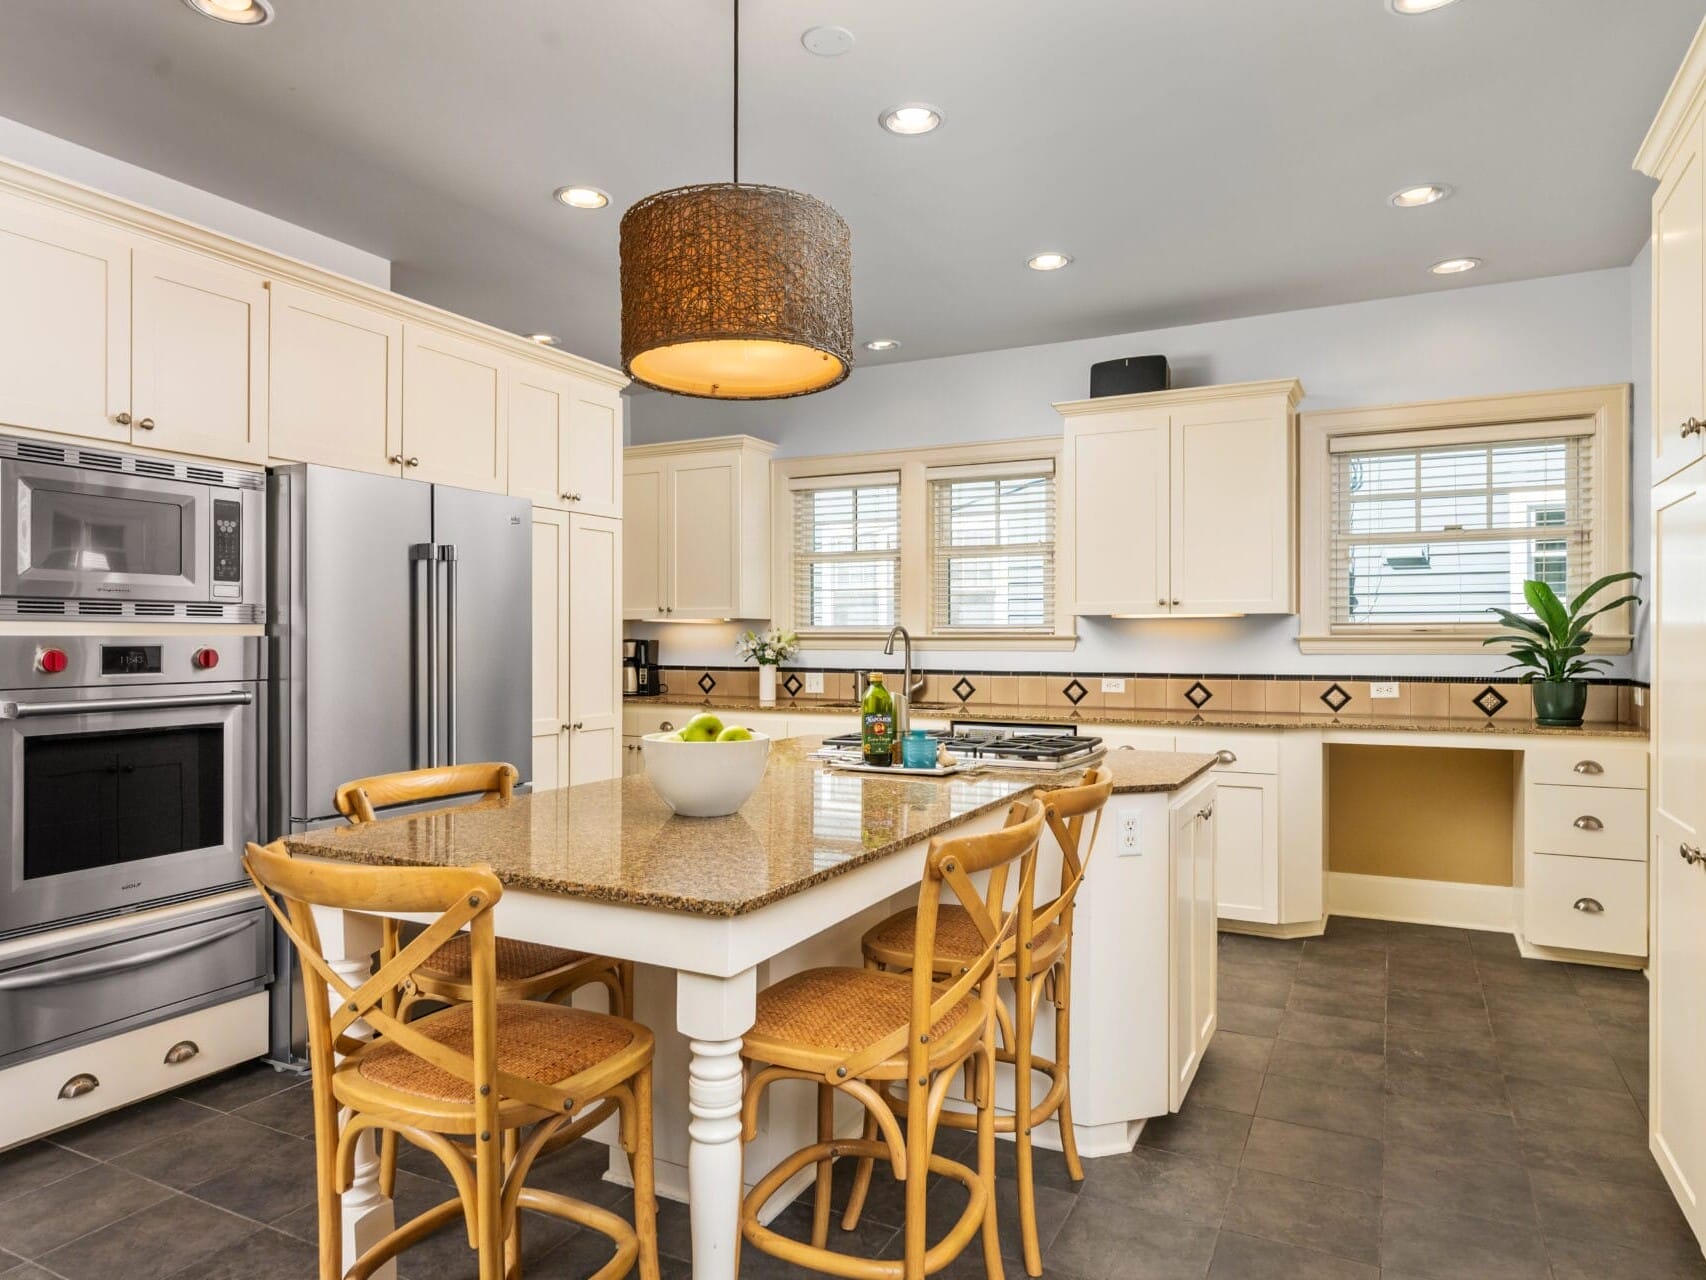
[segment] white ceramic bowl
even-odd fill
[[[654,788],[677,815],[691,817],[717,817],[735,813],[757,788],[765,772],[771,739],[755,731],[750,740],[726,742],[684,742],[664,734],[647,734],[642,739],[642,757],[648,777]]]

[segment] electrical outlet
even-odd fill
[[[1126,682],[1124,678],[1101,678],[1101,690],[1104,694],[1109,693],[1123,694],[1126,690]]]
[[[1635,686],[1632,691],[1633,695],[1633,706],[1644,706],[1646,702],[1646,690],[1639,686]]]
[[[1395,682],[1380,682],[1369,684],[1370,691],[1369,695],[1371,699],[1395,699],[1399,697],[1399,684]]]
[[[1135,856],[1141,853],[1141,841],[1140,814],[1132,812],[1119,815],[1119,833],[1118,854],[1122,856]]]
[[[824,672],[805,672],[803,691],[809,694],[822,694],[824,690]]]

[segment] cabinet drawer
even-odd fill
[[[1527,858],[1527,882],[1524,888],[1524,932],[1529,941],[1538,945],[1628,955],[1645,955],[1647,948],[1647,884],[1645,863],[1594,858],[1533,854]]]
[[[1611,744],[1602,741],[1555,747],[1549,745],[1529,748],[1525,754],[1525,766],[1529,782],[1576,786],[1647,788],[1647,751],[1644,745]]]
[[[1176,736],[1176,749],[1181,752],[1217,754],[1224,751],[1234,757],[1218,766],[1220,770],[1243,773],[1276,774],[1279,770],[1279,742],[1276,734],[1213,730],[1181,730]]]
[[[1644,790],[1601,787],[1583,787],[1543,784],[1529,787],[1525,818],[1528,848],[1536,852],[1639,861],[1647,861],[1647,796]]]

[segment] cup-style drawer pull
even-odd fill
[[[1601,775],[1605,772],[1603,766],[1595,760],[1584,760],[1576,763],[1573,767],[1574,772],[1584,775]]]
[[[192,1040],[182,1040],[172,1045],[167,1051],[162,1062],[168,1065],[178,1065],[189,1061],[197,1056],[200,1052],[199,1045]]]
[[[1591,815],[1583,815],[1576,818],[1572,825],[1576,828],[1583,831],[1600,831],[1604,829],[1604,823],[1598,817]]]
[[[1225,766],[1231,765],[1236,763],[1238,759],[1237,755],[1232,751],[1228,749],[1222,749],[1216,752],[1216,758],[1219,764]]]
[[[66,1081],[58,1091],[58,1098],[62,1100],[73,1100],[94,1091],[100,1084],[98,1078],[89,1073],[79,1073]]]
[[[1680,846],[1679,853],[1682,859],[1689,865],[1697,865],[1706,860],[1706,855],[1697,847],[1685,843]]]
[[[1602,913],[1604,908],[1601,902],[1591,897],[1578,898],[1573,904],[1575,910],[1591,914]]]

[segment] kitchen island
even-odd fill
[[[493,912],[499,934],[637,961],[637,1017],[657,1031],[656,1157],[659,1192],[690,1201],[695,1276],[734,1277],[743,1160],[740,1143],[741,1037],[752,1023],[757,990],[793,972],[823,963],[857,964],[863,929],[914,898],[929,838],[1000,827],[1011,802],[1040,787],[1070,784],[1080,776],[987,771],[938,779],[835,771],[810,759],[814,738],[776,742],[764,780],[738,814],[716,819],[675,818],[642,775],[288,838],[295,855],[385,866],[489,865],[506,887]],[[1143,1118],[1169,1109],[1168,1083],[1178,1085],[1168,1028],[1193,1024],[1185,1084],[1213,1027],[1213,756],[1119,751],[1113,758],[1116,792],[1079,906],[1080,949],[1075,978],[1082,1046],[1075,1035],[1075,1088],[1086,1155],[1129,1144]],[[391,1228],[391,1206],[379,1193],[371,1151],[362,1151],[345,1205],[346,1248],[363,1248]],[[812,1101],[773,1097],[746,1166],[763,1170],[813,1129]],[[378,942],[379,920],[355,913],[325,912],[319,921],[323,943],[351,975],[364,975]],[[1134,1094],[1134,1027],[1163,1041],[1147,1095]],[[1169,946],[1179,946],[1177,879],[1185,885],[1183,930],[1192,937],[1182,975],[1169,982]],[[1046,840],[1038,885],[1058,875],[1058,851]],[[626,1176],[619,1148],[613,1148],[613,1177]],[[1183,1011],[1170,995],[1183,986]]]

